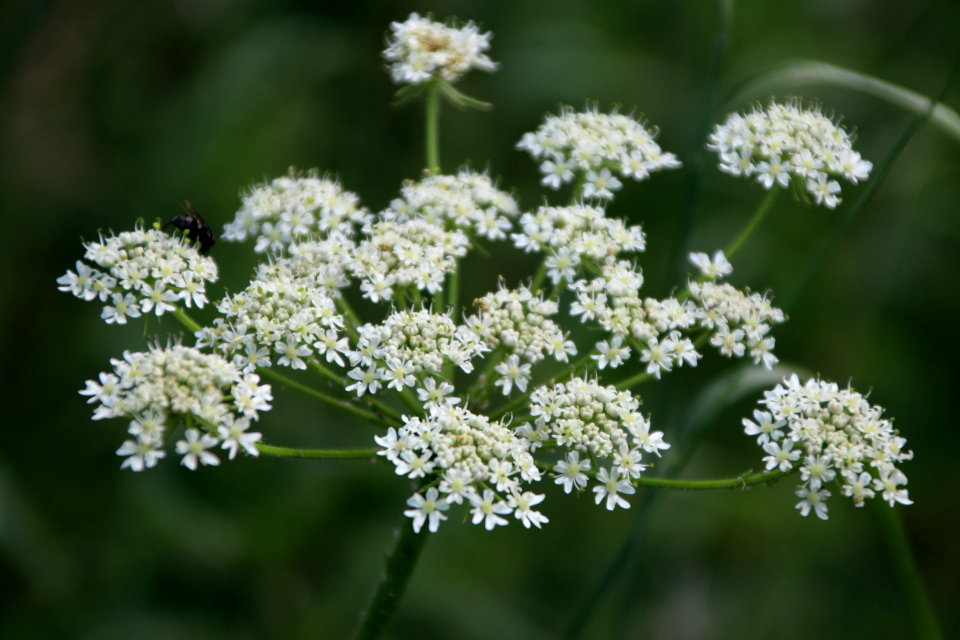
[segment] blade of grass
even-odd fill
[[[916,117],[884,159],[875,169],[865,187],[832,234],[823,245],[820,250],[782,300],[780,306],[785,312],[789,311],[813,275],[820,267],[858,213],[870,199],[881,183],[894,162],[918,130],[928,119],[934,110],[934,106],[944,97],[960,72],[960,62],[959,60],[934,100],[927,100],[927,109]]]
[[[758,97],[768,95],[779,88],[792,88],[806,85],[837,86],[873,96],[924,118],[929,117],[930,123],[960,144],[960,115],[955,110],[940,102],[942,95],[934,100],[905,88],[865,74],[819,61],[799,60],[791,61],[755,77],[741,85],[725,103],[732,109]]]

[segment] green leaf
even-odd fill
[[[823,85],[840,87],[874,96],[917,115],[923,114],[930,106],[930,99],[922,95],[902,87],[868,75],[819,61],[800,60],[788,62],[771,70],[762,73],[747,81],[735,90],[727,103],[732,108],[779,89],[810,85]],[[960,114],[942,103],[937,103],[928,120],[946,134],[960,143]]]
[[[746,366],[725,372],[717,377],[700,392],[689,405],[689,409],[682,422],[683,431],[690,429],[697,430],[705,427],[723,410],[746,396],[754,394],[761,390],[769,389],[780,383],[787,376],[796,373],[803,378],[809,378],[812,374],[796,366],[775,365],[771,370],[756,366]]]
[[[425,84],[406,84],[396,91],[394,95],[394,106],[401,106],[425,94],[429,86]]]
[[[442,95],[459,108],[471,108],[481,110],[488,110],[492,109],[493,105],[473,98],[463,93],[456,89],[449,83],[441,79],[437,83]]]

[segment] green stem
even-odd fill
[[[202,327],[185,313],[181,309],[177,308],[172,313],[186,328],[192,332],[200,331]]]
[[[347,380],[325,367],[314,357],[306,361],[309,367],[318,373],[336,384],[341,388],[345,388],[348,384]],[[367,401],[376,411],[389,417],[398,423],[402,422],[402,418],[400,413],[383,403],[371,397]]]
[[[267,456],[283,458],[314,459],[347,460],[369,460],[376,459],[377,450],[333,450],[299,449],[275,446],[258,443],[256,446],[260,453]]]
[[[341,295],[340,297],[336,299],[336,305],[346,317],[348,321],[348,323],[345,328],[351,338],[356,342],[359,338],[359,334],[357,330],[363,323],[361,323],[358,317],[345,297]]]
[[[872,500],[871,505],[878,520],[891,558],[907,603],[915,627],[916,637],[925,640],[941,640],[943,636],[940,630],[917,567],[901,520],[898,513],[881,500]]]
[[[581,197],[586,180],[586,172],[581,171],[577,174],[571,198],[570,204],[571,206],[577,204]]]
[[[541,286],[547,274],[547,267],[545,261],[541,264],[533,279],[531,283],[530,289],[531,293],[535,294]]]
[[[436,84],[432,84],[427,93],[426,126],[426,153],[427,171],[432,174],[439,174],[441,170],[439,158],[439,125],[440,93]]]
[[[414,571],[425,543],[429,536],[428,527],[423,527],[418,534],[405,517],[393,552],[386,559],[385,572],[371,602],[366,611],[360,628],[356,636],[356,640],[371,640],[384,638],[395,615]]]
[[[261,377],[272,381],[282,386],[318,401],[324,404],[369,422],[383,426],[398,426],[398,422],[394,420],[388,420],[368,410],[356,406],[305,386],[268,368],[258,367],[256,371]]]
[[[798,468],[787,472],[777,471],[741,476],[729,479],[692,481],[663,478],[640,478],[633,481],[634,485],[655,488],[677,490],[692,490],[696,491],[711,490],[740,489],[761,484],[770,483],[799,472]]]
[[[766,217],[780,189],[775,183],[769,190],[766,197],[752,218],[740,234],[728,247],[725,251],[725,257],[729,260],[735,256],[746,242],[750,238]]]

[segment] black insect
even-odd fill
[[[172,225],[184,232],[188,239],[200,243],[200,254],[206,254],[215,243],[215,237],[211,229],[196,210],[190,201],[185,201],[185,206],[174,199],[186,215],[178,215],[172,218],[163,228]]]

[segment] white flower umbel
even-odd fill
[[[595,380],[575,378],[567,382],[538,388],[531,394],[530,405],[540,439],[551,439],[558,447],[568,452],[565,460],[558,463],[554,470],[559,476],[555,482],[563,485],[568,494],[574,487],[581,489],[585,487],[587,479],[583,472],[590,468],[590,460],[612,459],[611,469],[600,466],[596,478],[600,484],[593,489],[598,493],[597,505],[607,496],[607,508],[612,510],[617,505],[628,509],[629,505],[619,494],[629,494],[634,492],[630,479],[639,477],[644,468],[640,463],[644,452],[660,456],[659,451],[670,447],[663,440],[663,432],[651,432],[649,422],[638,410],[640,402],[628,391],[618,391],[614,386],[602,386]],[[527,434],[531,431],[518,429],[518,434]]]
[[[168,235],[157,229],[144,230],[138,226],[134,231],[124,232],[86,244],[85,258],[107,271],[102,271],[77,261],[77,272],[69,271],[58,279],[59,289],[84,300],[98,299],[105,304],[101,317],[109,324],[125,324],[128,318],[137,318],[144,314],[162,315],[176,309],[179,305],[203,307],[206,303],[205,282],[217,281],[217,266],[211,258],[201,255],[196,246],[181,238]]]
[[[390,35],[383,56],[390,63],[389,70],[394,82],[398,84],[421,84],[438,77],[452,83],[473,68],[491,72],[498,66],[483,53],[489,49],[490,32],[481,34],[471,21],[462,27],[447,26],[413,12],[405,22],[392,22]]]
[[[524,213],[520,219],[520,233],[510,234],[515,246],[527,252],[543,252],[548,256],[546,261],[547,275],[555,285],[563,281],[571,288],[576,287],[579,274],[592,265],[610,264],[621,254],[643,252],[646,245],[644,233],[639,225],[627,226],[623,220],[616,218],[606,218],[603,208],[583,205],[574,205],[566,207],[540,207],[535,213]]]
[[[212,326],[197,333],[199,347],[212,346],[244,371],[251,371],[260,366],[269,366],[273,363],[298,369],[306,369],[305,359],[316,357],[344,366],[344,355],[350,351],[347,337],[343,335],[344,319],[337,311],[335,299],[348,283],[343,262],[349,259],[342,239],[317,241],[291,245],[286,255],[275,257],[274,261],[259,265],[256,276],[244,291],[225,297],[216,307],[224,317],[215,319]]]
[[[502,422],[495,422],[450,403],[433,404],[424,418],[404,416],[404,426],[375,440],[383,449],[380,453],[395,465],[397,474],[415,478],[423,476],[424,471],[435,474],[441,479],[439,490],[430,488],[425,501],[416,494],[408,504],[417,508],[404,513],[414,519],[414,525],[418,530],[430,513],[422,508],[433,499],[437,505],[460,504],[466,498],[473,506],[473,524],[484,523],[488,530],[507,523],[502,517],[521,510],[517,516],[528,528],[547,521],[545,517],[529,508],[540,501],[535,494],[523,491],[523,484],[540,480],[539,473],[524,473],[525,469],[536,469],[536,464],[528,449],[529,443],[518,436]],[[438,524],[431,521],[431,531],[435,531]]]
[[[530,153],[536,160],[541,161],[542,184],[556,190],[563,184],[573,181],[576,172],[584,179],[583,197],[604,200],[613,199],[613,192],[621,188],[621,183],[613,174],[639,181],[648,178],[650,173],[663,169],[678,168],[681,164],[673,153],[664,153],[654,139],[655,135],[634,118],[620,113],[600,114],[595,106],[580,113],[564,106],[559,116],[548,116],[543,124],[534,132],[525,134],[516,147]]]
[[[289,175],[276,178],[269,183],[255,186],[243,197],[242,206],[231,223],[225,226],[222,239],[232,241],[243,241],[249,238],[256,239],[255,252],[281,251],[292,242],[311,240],[353,238],[357,227],[371,220],[370,212],[358,206],[359,198],[354,194],[343,190],[338,182],[318,175],[314,172],[299,176],[292,171]]]
[[[805,110],[797,100],[784,104],[772,102],[766,110],[756,107],[747,114],[734,113],[710,135],[708,148],[717,152],[720,158],[720,169],[735,176],[754,177],[767,189],[777,186],[786,187],[793,183],[810,194],[815,203],[834,209],[839,203],[840,184],[833,178],[842,177],[854,184],[868,178],[873,163],[863,159],[852,147],[852,136],[822,113],[817,105]]]
[[[410,220],[420,220],[440,226],[449,231],[458,229],[469,235],[494,240],[506,239],[506,233],[513,229],[513,221],[519,214],[518,205],[511,195],[498,189],[492,180],[486,174],[473,172],[468,169],[461,169],[457,175],[440,175],[430,176],[418,182],[406,181],[401,191],[402,197],[391,201],[390,208],[380,213],[384,220],[406,223]]]
[[[192,347],[174,345],[166,348],[154,347],[147,352],[125,352],[122,359],[111,359],[114,372],[100,374],[99,381],[88,380],[81,394],[89,397],[88,403],[97,405],[93,420],[121,417],[132,418],[128,432],[137,438],[125,442],[116,454],[126,457],[122,466],[137,471],[154,466],[166,454],[162,449],[166,432],[183,419],[189,424],[202,422],[208,434],[193,428],[187,430],[186,439],[177,444],[177,452],[184,455],[183,465],[195,470],[198,464],[211,465],[220,463],[214,454],[206,450],[221,442],[234,458],[238,446],[257,456],[255,444],[261,438],[259,433],[247,433],[249,421],[258,419],[260,411],[270,410],[272,398],[270,385],[259,385],[259,377],[252,373],[243,374],[239,368],[216,355],[205,354]]]
[[[489,350],[495,350],[508,354],[507,367],[498,366],[496,370],[502,377],[495,384],[503,386],[504,394],[509,394],[513,384],[524,391],[530,369],[528,365],[520,365],[521,361],[534,365],[550,354],[557,362],[568,362],[568,356],[576,354],[576,347],[554,321],[547,318],[559,312],[557,303],[539,296],[533,296],[528,288],[522,286],[514,290],[502,289],[474,301],[479,310],[477,314],[466,319],[467,325],[483,345]]]
[[[489,349],[464,325],[456,326],[449,316],[433,314],[426,310],[394,312],[379,325],[369,324],[360,327],[357,348],[347,353],[353,368],[348,377],[358,381],[351,389],[361,395],[365,392],[375,393],[377,388],[364,387],[364,379],[370,371],[375,379],[386,382],[386,387],[394,386],[398,391],[415,385],[417,379],[425,380],[423,392],[425,398],[437,404],[443,404],[444,398],[453,388],[442,380],[438,390],[436,386],[443,364],[451,364],[468,373],[473,370],[472,359]]]
[[[755,411],[756,423],[744,419],[747,435],[758,435],[758,441],[769,455],[765,458],[768,470],[778,468],[783,472],[791,471],[799,462],[802,482],[796,493],[802,500],[796,506],[805,517],[812,511],[821,519],[827,519],[826,498],[832,494],[822,486],[836,480],[845,496],[850,497],[856,506],[863,506],[865,500],[879,495],[893,507],[895,503],[912,504],[906,488],[907,478],[898,467],[899,463],[912,459],[913,453],[905,450],[906,440],[898,435],[890,420],[882,418],[883,409],[870,404],[863,396],[850,388],[840,389],[838,385],[812,378],[803,384],[795,374],[767,393],[761,403],[768,411]]]

